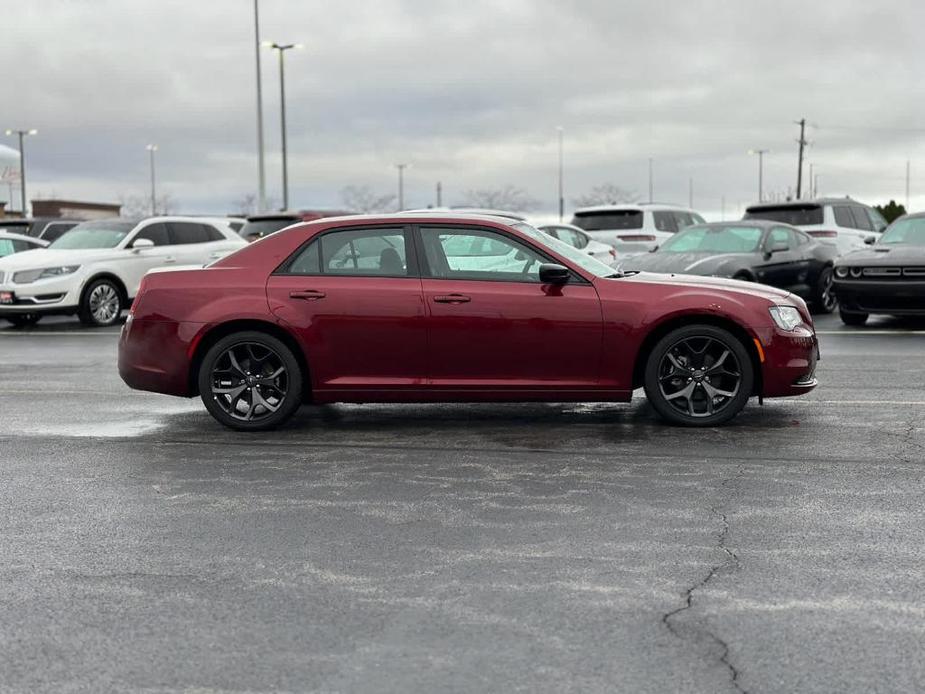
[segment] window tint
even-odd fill
[[[689,213],[685,212],[673,212],[676,221],[677,229],[680,230],[690,226],[696,223],[693,216]]]
[[[768,235],[767,243],[767,247],[769,250],[779,245],[784,245],[788,248],[792,247],[791,236],[790,230],[780,227],[774,227]]]
[[[874,230],[882,232],[888,225],[886,221],[878,211],[872,208],[865,208],[870,218]]]
[[[654,224],[656,229],[660,231],[673,233],[679,231],[678,221],[673,212],[667,211],[653,211]]]
[[[170,239],[166,225],[162,223],[153,223],[140,230],[133,240],[142,239],[147,239],[152,241],[155,246],[161,246],[170,245]]]
[[[56,240],[65,233],[74,227],[77,223],[51,223],[46,227],[41,236],[41,238],[49,242],[55,241]]]
[[[555,237],[576,248],[581,249],[588,245],[588,239],[581,233],[566,227],[551,227],[547,230],[552,232]]]
[[[849,228],[855,228],[855,221],[849,206],[834,206],[833,208],[836,225]]]
[[[855,228],[865,230],[874,230],[865,208],[859,207],[853,207],[851,208],[855,222]]]
[[[192,244],[205,243],[211,241],[210,235],[207,227],[201,224],[185,222],[169,222],[168,225],[170,231],[171,239],[174,244]]]
[[[301,250],[289,264],[286,271],[288,274],[309,275],[313,275],[320,274],[321,270],[320,263],[320,240],[314,240],[307,246]]]
[[[915,217],[904,217],[894,221],[884,233],[877,244],[910,244],[918,246],[925,246],[925,217],[913,216]]]
[[[746,219],[761,219],[788,224],[793,226],[816,225],[824,223],[824,212],[822,206],[815,204],[791,204],[778,206],[761,206],[748,208],[744,217]]]
[[[425,228],[420,229],[431,275],[440,278],[526,282],[539,282],[539,266],[547,260],[531,248],[500,233],[485,230],[467,229]]]
[[[399,229],[375,229],[340,231],[324,235],[321,239],[322,271],[326,274],[369,275],[379,275],[396,276],[407,275],[406,248],[404,233]]]
[[[571,223],[576,226],[587,231],[608,230],[641,229],[643,225],[643,212],[639,210],[623,210],[591,211],[575,213]]]

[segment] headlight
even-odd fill
[[[18,272],[13,275],[13,282],[19,284],[25,284],[32,283],[38,280],[63,276],[71,274],[75,272],[79,269],[80,265],[72,265]]]
[[[773,306],[769,308],[770,314],[777,326],[786,331],[791,331],[795,328],[803,323],[803,319],[798,309],[792,306]]]
[[[849,268],[844,266],[840,266],[835,269],[835,273],[836,277],[841,278],[846,278],[849,273]]]

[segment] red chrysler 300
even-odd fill
[[[131,388],[189,397],[200,395],[207,409],[221,423],[240,430],[268,429],[285,421],[304,403],[375,402],[629,401],[634,390],[642,386],[656,411],[668,421],[688,425],[715,425],[733,418],[751,397],[797,396],[814,388],[818,349],[811,318],[802,299],[771,287],[730,280],[655,274],[622,274],[529,225],[507,219],[432,213],[338,218],[305,224],[276,233],[205,268],[153,271],[142,282],[120,340],[119,371]]]

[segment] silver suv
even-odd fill
[[[676,232],[691,225],[705,223],[704,217],[690,209],[668,204],[654,203],[640,203],[597,206],[577,209],[574,213],[572,224],[582,229],[593,239],[610,245],[616,250],[618,259],[650,251],[672,236]]]
[[[875,241],[887,226],[885,219],[873,208],[850,198],[821,198],[813,200],[804,200],[781,203],[767,203],[754,205],[747,208],[744,218],[769,220],[789,224],[822,241],[836,246],[840,255]]]

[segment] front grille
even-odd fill
[[[901,280],[905,278],[916,280],[921,279],[925,279],[925,267],[921,266],[915,267],[854,267],[850,268],[846,277],[840,277],[837,279],[854,280],[867,280],[884,281]]]
[[[903,269],[903,276],[920,277],[925,277],[925,267],[911,267]]]
[[[868,277],[882,278],[891,277],[897,277],[903,274],[902,268],[896,267],[878,267],[874,268],[863,268],[863,276]]]

